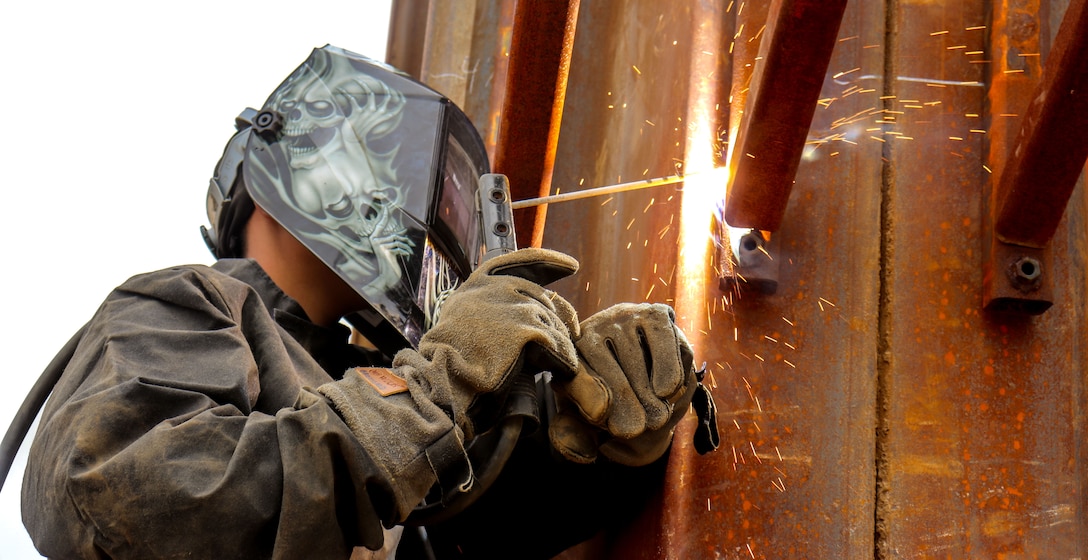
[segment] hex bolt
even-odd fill
[[[1026,256],[1021,256],[1012,262],[1007,272],[1012,285],[1020,291],[1025,293],[1038,290],[1041,284],[1042,268],[1040,261],[1034,258]]]

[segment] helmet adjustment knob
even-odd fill
[[[252,119],[252,127],[255,132],[267,141],[275,141],[280,137],[284,122],[282,115],[274,110],[265,109],[258,113],[256,117]]]

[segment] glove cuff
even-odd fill
[[[454,424],[446,408],[438,404],[448,399],[448,389],[419,379],[412,370],[402,377],[390,370],[356,368],[347,372],[343,379],[317,387],[317,392],[326,397],[375,463],[381,476],[392,491],[393,507],[389,520],[394,523],[404,520],[426,495],[436,481],[444,491],[464,491],[471,487],[473,474],[464,446],[464,433]]]

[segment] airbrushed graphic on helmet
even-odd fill
[[[277,166],[287,165],[290,169],[266,169],[266,178],[271,179],[280,200],[294,207],[298,215],[312,221],[314,227],[297,228],[297,235],[307,240],[327,245],[342,257],[334,265],[366,296],[381,297],[402,279],[404,272],[397,258],[411,257],[415,244],[409,237],[400,211],[404,195],[393,165],[397,144],[383,152],[374,146],[374,141],[396,129],[403,117],[405,96],[374,76],[362,73],[352,65],[351,59],[318,49],[308,62],[287,79],[265,104],[265,109],[274,110],[282,116],[283,126],[279,140],[268,145]],[[260,157],[259,164],[269,161]]]
[[[365,299],[365,305],[345,318],[370,340],[392,348],[404,344],[415,345],[433,321],[442,301],[473,268],[479,255],[479,214],[476,210],[477,181],[489,168],[487,150],[469,118],[444,95],[384,64],[330,45],[315,50],[268,98],[260,111],[246,110],[238,121],[245,125],[232,141],[245,142],[242,153],[227,151],[209,188],[209,216],[217,233],[235,222],[218,220],[222,208],[232,209],[225,185],[242,184],[254,204],[264,210]],[[233,169],[241,173],[242,181],[234,181]],[[222,238],[234,240],[237,234],[229,231]]]

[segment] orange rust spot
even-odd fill
[[[955,365],[956,361],[955,355],[951,350],[944,355],[944,360],[946,364],[951,365]]]
[[[989,365],[984,365],[983,370],[984,374],[988,376],[993,376],[995,372],[993,366]]]

